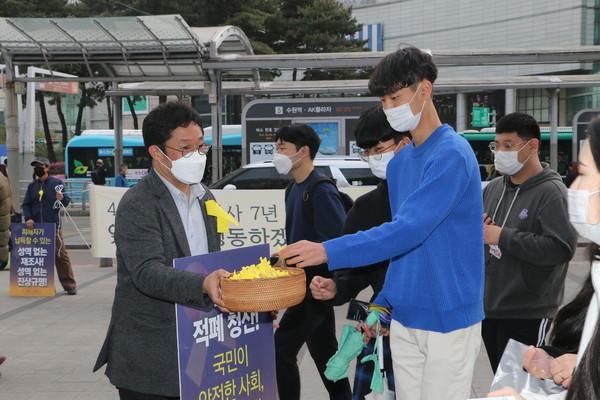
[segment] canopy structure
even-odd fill
[[[149,81],[154,80],[208,82],[214,121],[221,121],[219,102],[221,98],[220,88],[222,80],[239,80],[248,81],[251,87],[259,86],[259,70],[242,68],[230,71],[207,70],[203,65],[209,58],[222,59],[253,54],[251,43],[243,31],[233,26],[206,27],[198,28],[191,27],[178,15],[96,18],[0,18],[0,50],[4,62],[7,82],[21,81],[30,83],[44,81],[101,81],[124,82]],[[33,156],[22,144],[24,140],[19,137],[16,120],[16,97],[13,90],[7,98],[8,105],[7,120],[9,162],[19,159],[18,163],[23,170]],[[19,65],[41,65],[52,71],[54,66],[67,64],[83,66],[83,76],[68,78],[56,74],[29,76],[19,76],[14,69]],[[122,162],[121,127],[122,109],[116,106],[114,112],[116,129],[115,166]],[[215,151],[220,153],[220,124],[216,122]],[[220,154],[214,160],[213,170],[220,174]],[[15,166],[11,170],[18,175],[19,167]],[[14,179],[18,181],[20,177],[16,175]],[[15,88],[9,84],[7,88]]]
[[[63,18],[49,19],[27,18],[0,18],[0,49],[6,65],[44,65],[51,71],[51,64],[78,64],[86,66],[90,78],[98,80],[107,79],[121,81],[159,78],[164,79],[209,80],[208,71],[203,68],[203,62],[209,58],[226,58],[235,55],[253,55],[250,42],[242,30],[232,26],[201,28],[192,28],[178,15],[96,18]],[[258,76],[243,69],[235,72],[236,77],[253,78]],[[99,64],[103,69],[93,67]]]

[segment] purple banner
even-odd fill
[[[12,246],[10,268],[10,296],[55,296],[54,275],[55,247],[56,224],[48,223],[35,223],[32,229],[28,229],[25,224],[11,224],[11,234]]]
[[[277,397],[273,329],[271,316],[267,313],[223,313],[215,308],[204,310],[178,305],[176,306],[177,320],[180,391],[181,400],[213,400],[275,399]],[[261,245],[174,260],[175,268],[204,275],[221,268],[231,272],[247,265],[259,263],[259,257],[269,257],[269,245]]]

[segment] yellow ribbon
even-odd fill
[[[43,189],[40,189],[38,192],[39,198],[39,200],[41,203],[44,193]]]
[[[239,226],[239,224],[237,220],[220,206],[215,200],[207,200],[205,203],[207,214],[217,218],[217,233],[227,233],[229,230],[229,223]]]

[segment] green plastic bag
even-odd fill
[[[359,356],[362,350],[365,346],[362,333],[357,330],[353,325],[346,324],[343,329],[338,348],[338,350],[330,359],[327,363],[325,373],[326,378],[334,382],[347,377],[350,363]]]

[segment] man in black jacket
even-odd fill
[[[385,177],[387,162],[410,141],[409,133],[399,133],[391,128],[379,104],[364,111],[355,129],[356,144],[362,149],[361,158],[368,162],[374,174],[382,180],[374,190],[358,198],[348,214],[343,230],[343,234],[350,234],[389,222],[391,218],[387,184]],[[312,281],[310,288],[315,299],[326,300],[336,306],[342,305],[354,298],[364,289],[371,286],[374,293],[371,299],[372,302],[381,290],[383,286],[389,262],[385,261],[360,268],[344,270],[334,272],[332,280],[317,275]],[[373,363],[362,364],[357,362],[353,393],[353,400],[363,399],[370,391],[370,384],[373,372]],[[388,387],[393,390],[394,382],[389,341],[387,336],[384,340],[384,366],[387,373]],[[360,355],[359,360],[373,352],[374,340],[371,340]]]
[[[77,295],[76,283],[70,259],[64,241],[60,216],[60,208],[68,206],[70,202],[70,197],[65,193],[63,193],[64,183],[59,179],[49,175],[49,160],[43,157],[38,157],[30,164],[34,169],[33,180],[28,186],[22,205],[22,209],[25,222],[28,228],[32,228],[34,223],[51,223],[56,224],[55,266],[60,283],[68,295]]]
[[[102,159],[98,159],[95,164],[95,168],[92,172],[91,179],[92,177],[92,182],[96,185],[106,185],[106,178],[107,172]]]

